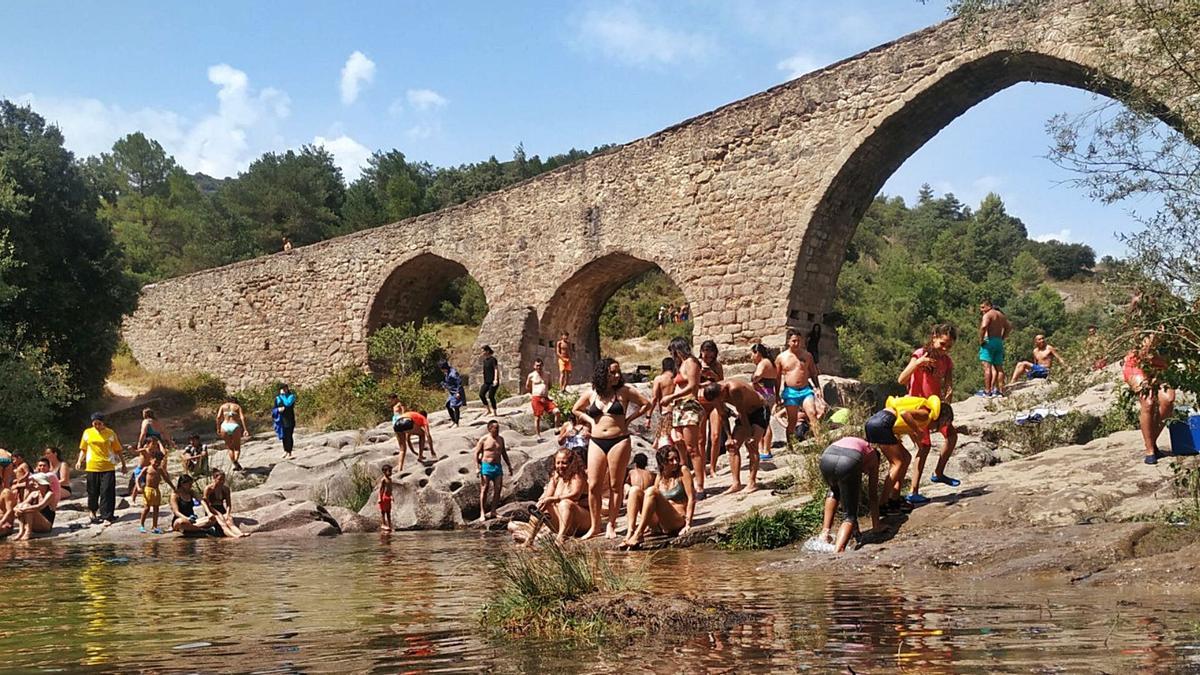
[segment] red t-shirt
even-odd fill
[[[939,355],[931,355],[935,360],[932,367],[918,367],[912,374],[908,387],[908,394],[912,396],[928,397],[933,396],[942,396],[943,388],[946,379],[953,367],[953,362],[947,353]],[[928,351],[922,346],[912,353],[912,358],[923,358]]]
[[[426,417],[418,412],[407,412],[402,415],[413,420],[415,427],[422,428],[428,426],[428,422]]]

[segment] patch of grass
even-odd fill
[[[435,322],[427,322],[426,326],[435,332],[438,340],[444,347],[449,362],[458,366],[474,362],[479,355],[473,349],[481,326],[474,326]]]
[[[1135,430],[1139,428],[1138,411],[1138,406],[1135,394],[1127,387],[1121,387],[1118,391],[1117,397],[1102,417],[1094,435],[1097,438],[1105,437],[1119,431],[1130,430]]]
[[[1038,454],[1050,449],[1070,445],[1085,444],[1097,437],[1097,430],[1102,426],[1101,418],[1076,411],[1071,411],[1061,419],[1049,418],[1040,423],[1021,426],[1014,424],[1004,424],[994,429],[996,439],[999,443],[1014,448],[1019,455],[1028,456]]]
[[[720,547],[729,550],[765,550],[779,548],[810,536],[820,529],[823,516],[823,501],[814,499],[798,510],[790,509],[782,509],[766,517],[756,510],[732,525]]]
[[[374,490],[376,478],[372,473],[368,465],[362,462],[357,462],[349,466],[346,481],[339,480],[327,482],[322,485],[314,486],[310,492],[310,499],[320,506],[340,506],[355,512],[359,511],[369,502]]]
[[[214,375],[198,372],[151,372],[144,368],[133,356],[127,345],[122,342],[112,360],[109,379],[139,392],[143,392],[150,396],[166,400],[182,401],[198,407],[219,404],[227,394],[224,383]]]
[[[642,580],[639,576],[616,573],[599,553],[591,548],[565,549],[553,543],[549,543],[532,552],[511,552],[499,563],[497,573],[503,582],[501,589],[485,604],[480,617],[481,623],[496,632],[511,636],[527,636],[594,639],[621,632],[621,626],[597,616],[589,617],[568,616],[566,609],[568,603],[595,593],[625,591],[641,586]]]

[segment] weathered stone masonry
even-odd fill
[[[386,323],[422,319],[439,287],[466,271],[482,285],[490,308],[478,341],[493,345],[513,378],[526,371],[535,355],[551,356],[550,343],[566,329],[579,350],[575,381],[586,379],[598,351],[597,317],[604,300],[632,276],[657,264],[681,287],[693,307],[696,339],[710,338],[737,351],[760,339],[779,344],[784,326],[807,328],[830,311],[845,247],[861,215],[885,180],[907,157],[958,115],[997,91],[1021,81],[1051,82],[1089,88],[1095,55],[1078,33],[1089,3],[1065,3],[1035,21],[1011,17],[996,20],[986,42],[964,34],[957,21],[943,23],[597,156],[457,207],[296,249],[146,286],[138,309],[124,325],[124,336],[140,363],[153,370],[201,370],[238,387],[282,378],[302,384],[319,380],[339,367],[366,362],[365,337]],[[824,360],[836,362],[836,331],[825,330]]]

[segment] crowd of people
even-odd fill
[[[570,410],[560,410],[552,395],[544,360],[535,359],[522,384],[530,399],[535,435],[554,428],[560,448],[543,495],[531,508],[530,523],[512,523],[514,537],[530,545],[544,527],[556,538],[618,538],[621,509],[625,510],[623,547],[638,548],[649,530],[677,537],[692,528],[697,502],[708,497],[704,481],[716,473],[720,454],[727,454],[732,482],[721,494],[757,491],[760,462],[772,459],[772,417],[780,417],[789,448],[803,438],[820,435],[829,410],[819,381],[819,323],[806,333],[790,328],[778,353],[760,342],[749,349],[754,369],[748,381],[726,378],[715,341],[704,341],[695,355],[687,338],[674,338],[647,395],[627,384],[619,361],[602,357]],[[857,535],[863,475],[869,477],[867,508],[874,529],[882,517],[902,513],[929,501],[920,491],[934,432],[943,438],[929,482],[955,487],[961,483],[945,473],[959,438],[953,422],[954,366],[950,353],[959,337],[955,325],[937,324],[896,378],[907,395],[894,398],[868,419],[858,435],[853,428],[823,451],[818,467],[829,487],[822,536],[840,552]],[[224,470],[208,468],[210,449],[193,433],[181,450],[151,409],[145,409],[136,445],[125,449],[100,412],[81,435],[76,470],[84,471],[90,524],[115,523],[117,472],[127,473],[130,504],[141,498],[140,532],[159,534],[163,484],[171,488],[168,528],[184,536],[246,536],[234,521],[232,495]],[[57,447],[47,447],[32,469],[21,455],[0,448],[0,534],[21,541],[52,530],[60,500],[71,497],[71,470]],[[987,299],[980,303],[979,354],[985,385],[976,395],[995,398],[1023,379],[1044,379],[1066,362],[1044,335],[1035,336],[1030,359],[1017,362],[1010,381],[1004,376],[1005,344],[1013,324]],[[1166,455],[1156,443],[1174,407],[1175,392],[1159,378],[1166,365],[1156,352],[1152,333],[1122,360],[1122,378],[1137,397],[1147,465]],[[505,467],[513,471],[498,421],[492,419],[473,449],[479,475],[480,520],[495,516],[501,499]],[[388,397],[399,457],[395,468],[403,471],[407,454],[437,459],[427,411],[407,409],[394,393]],[[216,410],[215,427],[232,471],[239,472],[242,441],[250,434],[243,407],[231,396]],[[296,396],[285,383],[275,398],[271,413],[285,459],[293,456]],[[488,416],[495,417],[502,369],[493,349],[485,345],[480,351],[480,398]],[[450,423],[458,427],[467,399],[462,376],[446,361],[439,364]],[[573,348],[565,332],[555,344],[560,388],[570,384]],[[633,454],[634,423],[642,417],[652,440],[657,471],[650,471],[646,454]],[[390,464],[377,484],[383,526],[390,530],[393,483]],[[168,469],[167,452],[177,449],[182,473],[174,478]],[[881,488],[876,484],[881,456],[889,466]],[[845,520],[835,531],[832,521],[840,506]],[[138,460],[132,472],[127,471],[127,453]],[[196,477],[207,475],[209,483],[200,491]],[[900,440],[910,437],[915,455]],[[1089,365],[1102,369],[1103,358]],[[747,475],[742,481],[743,451]]]

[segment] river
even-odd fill
[[[702,672],[986,672],[1177,671],[1200,669],[1200,613],[1193,594],[1003,582],[939,586],[892,581],[888,572],[837,576],[762,570],[762,565],[797,552],[737,553],[697,549],[613,556],[612,563],[642,573],[650,590],[678,587],[683,579],[688,592],[709,593],[759,614],[757,618],[726,633],[681,637],[661,634],[597,646],[490,638],[478,627],[477,612],[496,583],[489,566],[506,550],[505,538],[462,533],[405,533],[391,536],[357,535],[297,542],[268,540],[184,540],[164,535],[139,545],[0,544],[0,670],[26,672],[152,671],[297,673],[344,672],[497,672],[501,673]]]

